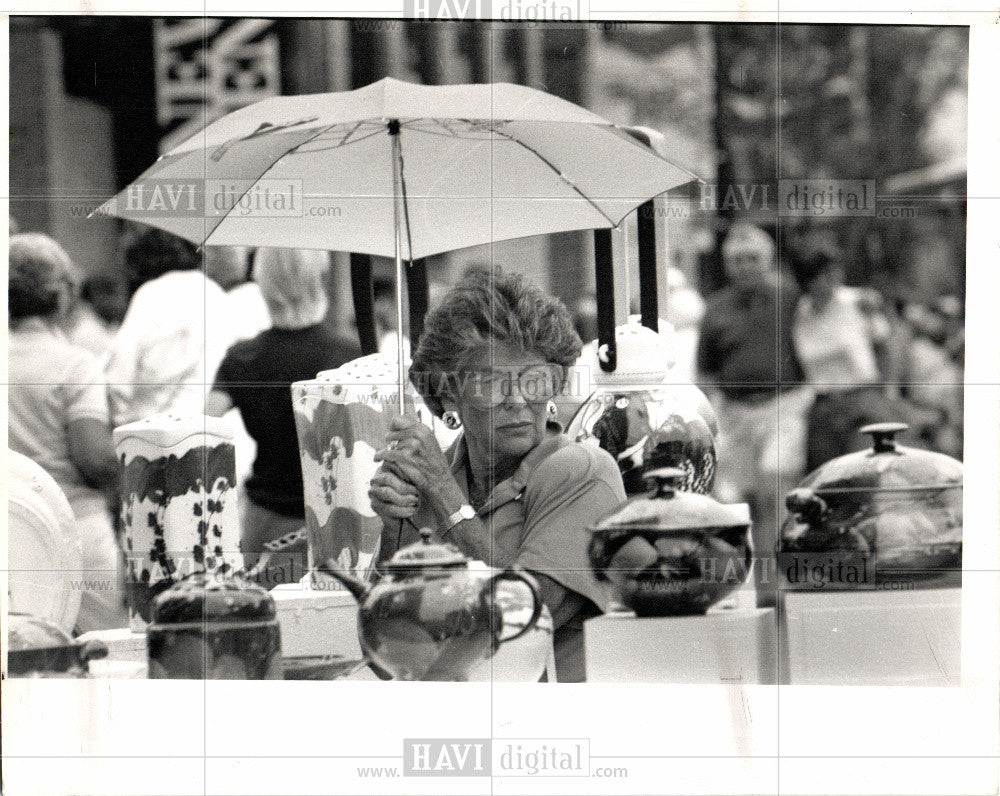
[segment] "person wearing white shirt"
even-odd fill
[[[52,238],[38,233],[14,234],[9,240],[8,323],[8,447],[35,462],[52,477],[71,507],[82,554],[83,587],[76,625],[77,632],[123,627],[128,622],[123,600],[123,576],[106,495],[118,487],[119,469],[110,431],[106,388],[99,362],[91,353],[71,343],[63,331],[78,273],[65,250]]]
[[[882,380],[875,348],[888,340],[891,330],[888,320],[879,309],[880,297],[872,291],[844,286],[841,260],[837,252],[829,248],[818,248],[797,258],[796,271],[805,291],[797,305],[792,335],[797,357],[816,397],[807,417],[806,471],[810,472],[830,459],[864,447],[865,441],[857,432],[860,427],[869,423],[901,419],[897,402],[891,399]]]
[[[122,324],[115,337],[106,371],[113,421],[116,426],[135,421],[156,413],[167,412],[179,415],[200,415],[217,368],[233,339],[223,289],[204,273],[199,255],[194,246],[165,232],[150,228],[142,233],[128,248],[125,259],[132,272],[152,277],[136,290]]]

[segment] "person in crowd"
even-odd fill
[[[271,319],[258,284],[252,280],[252,260],[249,248],[236,246],[207,246],[203,248],[206,275],[224,290],[222,310],[231,343],[252,338],[271,327]],[[256,455],[256,444],[246,428],[238,411],[232,410],[227,418],[232,424],[235,448],[237,480],[241,483],[251,474],[252,465]]]
[[[241,549],[248,569],[256,565],[267,544],[305,527],[305,515],[302,474],[290,389],[292,382],[314,378],[318,372],[338,367],[361,355],[356,342],[337,337],[324,322],[329,303],[324,284],[325,272],[311,252],[267,248],[256,251],[253,275],[270,312],[271,327],[251,339],[237,342],[228,350],[217,371],[213,387],[207,399],[206,414],[221,416],[235,407],[258,448],[249,478],[244,482],[245,499],[241,500],[242,524]],[[257,576],[261,581],[291,578],[294,573],[303,574],[305,546],[290,547],[279,556],[272,556]]]
[[[598,312],[596,295],[592,291],[578,299],[574,306],[572,317],[574,327],[583,342],[587,343],[596,339],[598,335],[597,322],[597,316]]]
[[[52,475],[72,506],[81,541],[85,579],[97,581],[112,578],[120,588],[121,569],[106,492],[115,490],[120,471],[111,438],[106,386],[100,365],[93,355],[69,342],[62,330],[76,277],[70,258],[56,241],[40,233],[13,234],[9,243],[8,446],[31,459]],[[121,588],[83,591],[76,629],[80,632],[126,626],[128,621]]]
[[[373,286],[373,301],[378,352],[395,361],[397,353],[398,340],[395,295],[395,287],[392,282],[385,280],[375,280]],[[404,335],[403,344],[404,358],[408,362],[411,354],[409,337]],[[404,315],[404,325],[408,321]]]
[[[945,295],[938,298],[928,306],[912,305],[907,314],[910,330],[903,372],[904,392],[912,411],[922,413],[926,419],[920,431],[922,438],[931,447],[961,459],[963,448],[964,315],[960,299],[952,295]]]
[[[132,297],[128,310],[113,343],[106,374],[109,386],[114,425],[129,423],[160,412],[170,412],[177,415],[199,415],[203,412],[208,386],[232,339],[232,329],[225,310],[225,295],[220,285],[205,275],[199,254],[193,245],[177,237],[153,228],[146,228],[126,249],[126,261],[131,283],[145,278]]]
[[[248,248],[235,246],[206,246],[204,250],[205,269],[207,276],[222,287],[225,294],[225,314],[230,325],[232,342],[252,338],[271,326],[271,319],[259,286],[252,278],[253,262]],[[316,252],[319,258],[327,258],[327,252]]]
[[[669,267],[667,271],[667,307],[665,313],[661,311],[660,315],[668,318],[674,327],[674,349],[676,358],[673,369],[676,379],[693,383],[699,374],[696,365],[698,345],[698,329],[705,311],[705,301],[699,292],[693,288],[680,268]]]
[[[389,558],[399,546],[419,540],[417,528],[430,528],[438,539],[456,544],[464,553],[495,567],[518,565],[538,578],[542,596],[553,617],[556,670],[559,681],[582,681],[585,675],[583,657],[583,621],[606,610],[607,596],[592,574],[587,557],[588,527],[618,507],[626,497],[616,462],[600,448],[570,441],[554,421],[552,400],[559,391],[564,372],[580,355],[581,343],[565,306],[515,274],[488,267],[471,267],[429,314],[410,369],[410,378],[430,409],[450,427],[463,429],[460,437],[443,453],[430,428],[409,415],[392,418],[388,447],[375,455],[382,464],[371,480],[369,499],[384,525],[379,557]]]
[[[68,315],[67,324],[67,336],[72,343],[88,350],[104,363],[107,358],[116,333],[127,310],[128,300],[125,281],[108,273],[95,275],[85,279],[80,286],[79,293]]]
[[[804,290],[797,307],[792,331],[796,353],[815,395],[807,420],[806,470],[811,471],[833,458],[866,446],[868,440],[857,433],[859,428],[870,423],[902,420],[900,402],[889,394],[878,363],[878,348],[888,341],[891,331],[890,321],[881,309],[881,297],[874,291],[844,286],[842,256],[832,246],[815,246],[794,257],[793,266]]]
[[[765,231],[745,223],[734,224],[721,248],[728,285],[707,298],[695,359],[701,385],[718,413],[720,433],[717,442],[718,466],[715,489],[721,501],[749,501],[753,511],[753,542],[759,561],[754,570],[758,605],[771,605],[776,599],[775,573],[768,564],[776,545],[784,495],[797,484],[804,471],[805,414],[812,396],[802,385],[803,377],[790,336],[799,292],[776,266],[774,241]]]

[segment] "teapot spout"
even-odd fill
[[[334,578],[340,582],[352,595],[359,603],[363,603],[367,597],[371,590],[370,585],[346,571],[329,559],[326,562],[317,566],[317,570]]]

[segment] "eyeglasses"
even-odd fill
[[[470,402],[483,408],[490,408],[500,405],[512,397],[515,384],[526,403],[544,403],[556,396],[561,388],[563,375],[561,366],[550,363],[530,366],[520,371],[500,368],[463,374],[459,378],[465,383],[460,385],[462,392]]]

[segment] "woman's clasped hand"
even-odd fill
[[[451,480],[448,464],[432,430],[413,415],[403,415],[392,418],[386,439],[389,445],[375,454],[374,461],[383,463],[371,480],[369,495],[373,509],[383,520],[412,518],[419,506],[421,494],[430,495],[446,479]]]

